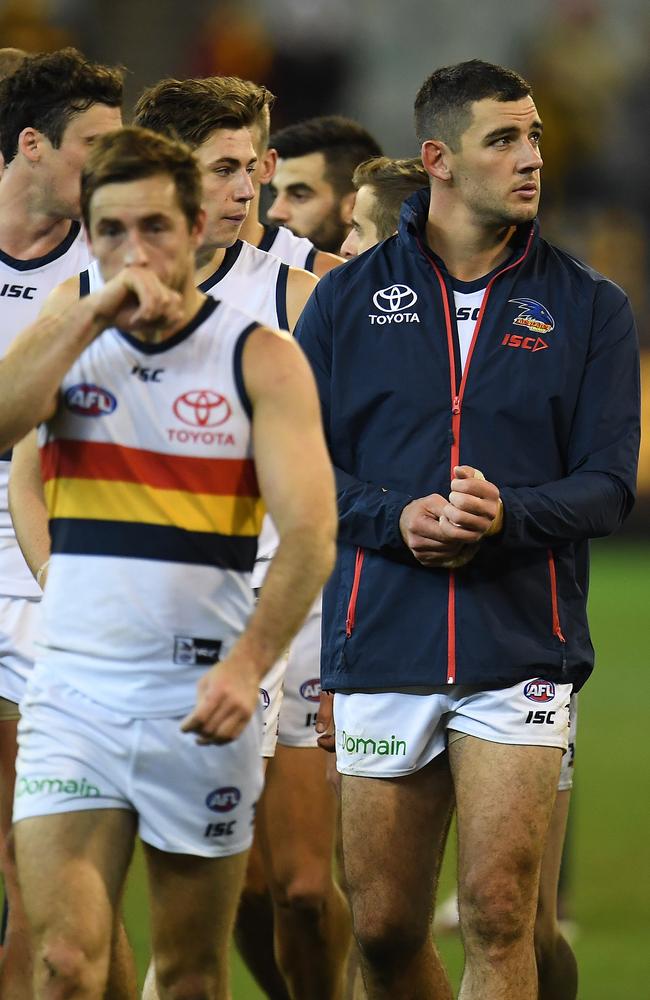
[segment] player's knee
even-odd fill
[[[286,883],[275,887],[274,896],[274,903],[281,913],[290,914],[301,921],[319,921],[326,909],[329,891],[326,880],[305,879],[298,877],[290,880]]]
[[[213,1000],[220,995],[218,986],[219,978],[218,973],[214,966],[208,967],[207,963],[203,968],[181,969],[174,965],[156,960],[156,981],[159,1000]]]
[[[507,948],[527,933],[531,925],[533,905],[530,898],[533,890],[528,879],[505,874],[479,879],[465,886],[460,901],[460,912],[461,926],[466,945],[476,944],[483,950],[498,951]]]
[[[353,927],[355,939],[365,962],[377,969],[389,969],[399,965],[418,953],[426,944],[430,938],[430,927],[428,921],[416,921],[412,919],[402,919],[396,914],[387,911],[383,916],[379,910],[365,912],[362,917],[353,917]]]
[[[61,995],[102,995],[108,971],[108,954],[101,949],[85,949],[79,944],[59,938],[57,939],[46,939],[37,945],[35,958],[39,980],[55,984],[62,989]]]

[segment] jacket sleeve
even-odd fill
[[[604,280],[596,292],[591,341],[568,443],[566,478],[535,487],[501,489],[504,511],[504,526],[497,543],[512,547],[543,547],[608,535],[619,527],[634,503],[640,434],[640,388],[638,339],[629,302],[618,287]]]
[[[379,485],[364,483],[334,464],[336,479],[339,516],[339,541],[350,544],[408,558],[409,552],[401,537],[399,529],[399,519],[402,509],[414,498],[394,491],[387,491]],[[332,373],[334,342],[333,278],[328,274],[322,278],[308,301],[296,327],[295,335],[310,363],[316,379],[321,405],[325,434],[332,454]],[[334,463],[337,456],[331,455]]]

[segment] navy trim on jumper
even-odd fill
[[[240,254],[243,247],[243,241],[237,240],[231,247],[227,248],[223,259],[220,265],[214,273],[203,281],[198,287],[201,292],[209,292],[216,284],[222,280],[235,264]]]
[[[250,334],[259,327],[258,323],[253,322],[246,327],[239,336],[235,345],[233,359],[235,381],[239,397],[243,407],[250,420],[253,414],[252,404],[249,396],[247,392],[243,375],[242,360],[244,346]]]
[[[151,355],[165,352],[175,347],[189,337],[214,311],[220,303],[208,295],[205,300],[191,321],[171,337],[159,343],[152,343],[146,342],[127,332],[118,329],[118,333],[133,347],[142,353]]]
[[[6,265],[18,271],[28,271],[35,270],[58,259],[66,253],[75,241],[81,230],[80,222],[74,221],[71,224],[70,231],[61,243],[49,253],[40,257],[27,260],[15,258],[0,250],[0,261]]]
[[[279,327],[284,330],[289,331],[290,327],[287,312],[287,286],[289,266],[283,262],[280,266],[276,286],[276,309]]]

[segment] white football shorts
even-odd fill
[[[26,684],[34,662],[34,640],[37,622],[40,611],[40,598],[0,596],[0,696],[18,705],[23,697]]]
[[[278,742],[283,746],[303,748],[317,748],[317,735],[314,728],[320,700],[320,662],[322,599],[320,594],[312,607],[304,624],[293,640],[289,650],[287,668],[284,680],[284,696],[280,710]]]
[[[337,769],[344,774],[372,777],[395,777],[418,771],[446,749],[455,732],[503,744],[559,747],[566,753],[569,739],[569,703],[572,685],[555,683],[541,678],[534,678],[503,689],[478,689],[474,686],[457,685],[389,691],[336,692],[334,698]]]
[[[288,655],[287,650],[276,662],[262,679],[260,686],[260,698],[262,710],[263,734],[261,749],[261,755],[265,758],[273,758],[278,740],[279,720],[283,699],[283,685],[287,667]]]
[[[138,815],[138,832],[143,841],[162,851],[208,857],[230,856],[247,850],[252,842],[255,807],[263,785],[263,768],[260,751],[262,729],[261,706],[238,740],[224,745],[197,746],[195,735],[180,732],[181,718],[134,718],[115,713],[66,685],[41,687],[29,683],[21,706],[22,716],[18,732],[19,752],[16,765],[14,823],[31,817],[94,809],[129,809]]]
[[[571,790],[573,786],[573,780],[577,731],[578,707],[578,694],[571,694],[569,712],[570,716],[568,745],[567,752],[563,755],[558,786],[558,791],[564,791]]]

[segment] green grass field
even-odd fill
[[[580,968],[580,1000],[643,1000],[650,997],[650,801],[649,791],[650,671],[647,664],[650,611],[650,544],[602,542],[594,545],[590,602],[592,631],[597,654],[597,668],[581,696],[576,765],[576,788],[574,803],[573,862],[571,873],[575,918],[579,931],[575,945]],[[147,962],[148,934],[142,867],[137,857],[129,883],[126,905],[127,923],[142,972]],[[233,1000],[256,1000],[263,997],[235,956]],[[462,950],[456,938],[442,940],[441,948],[455,984],[460,978]],[[453,879],[453,856],[447,862],[441,895]]]

